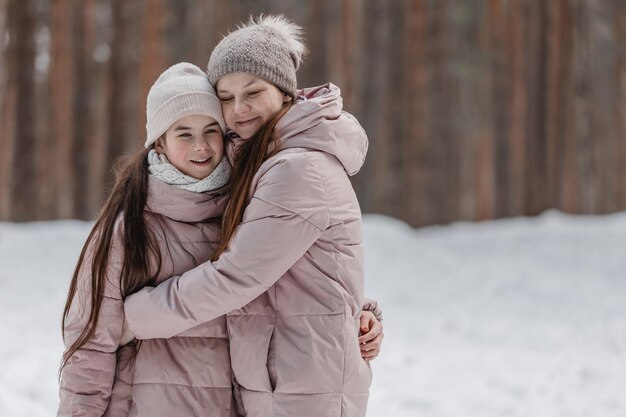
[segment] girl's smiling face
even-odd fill
[[[210,175],[222,160],[224,149],[222,132],[218,123],[214,118],[206,115],[191,115],[180,119],[176,122],[165,132],[164,136],[158,139],[155,144],[155,150],[161,154],[165,154],[172,165],[185,174],[197,179],[202,179]]]
[[[266,80],[251,74],[239,72],[226,75],[218,80],[216,87],[218,96],[221,102],[224,118],[228,127],[234,131],[243,139],[248,139],[254,135],[265,122],[281,109],[284,103],[290,101],[291,97]]]

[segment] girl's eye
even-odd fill
[[[217,133],[217,130],[215,129],[207,129],[205,132],[205,134],[212,134]]]
[[[232,101],[233,97],[219,97],[220,101],[226,103]]]
[[[183,133],[178,136],[179,137],[187,138],[193,136],[189,133]]]

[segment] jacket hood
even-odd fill
[[[150,175],[148,181],[148,195],[146,205],[146,210],[154,213],[163,215],[176,221],[187,222],[199,222],[221,216],[223,213],[226,201],[226,186],[210,192],[200,193],[179,189],[168,184]]]
[[[282,117],[277,126],[283,149],[292,148],[303,148],[325,152],[334,155],[341,163],[348,174],[353,175],[357,173],[364,162],[368,147],[368,139],[364,130],[355,118],[350,114],[343,111],[343,102],[339,88],[331,83],[317,87],[309,88],[298,91],[298,96],[303,96],[306,100],[299,101]]]

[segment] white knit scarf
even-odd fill
[[[153,149],[148,153],[149,173],[158,179],[177,188],[200,193],[215,190],[225,185],[230,178],[231,172],[231,167],[226,157],[223,158],[210,175],[200,180],[187,175],[183,173],[170,163],[166,156],[158,153]]]

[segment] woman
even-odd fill
[[[212,53],[208,66],[209,81],[216,87],[227,126],[237,135],[230,150],[233,167],[229,197],[222,222],[222,240],[212,260],[152,288],[145,288],[126,299],[125,310],[130,330],[140,339],[167,338],[229,312],[227,318],[234,378],[240,389],[239,404],[243,415],[251,416],[364,416],[371,379],[369,363],[361,358],[358,336],[360,311],[363,303],[363,253],[360,208],[348,177],[356,173],[363,164],[367,148],[367,136],[353,116],[342,111],[342,100],[338,88],[332,84],[296,92],[296,72],[304,52],[300,29],[282,17],[267,16],[254,20],[225,37]],[[381,337],[373,341],[360,340],[365,351],[378,349]]]

